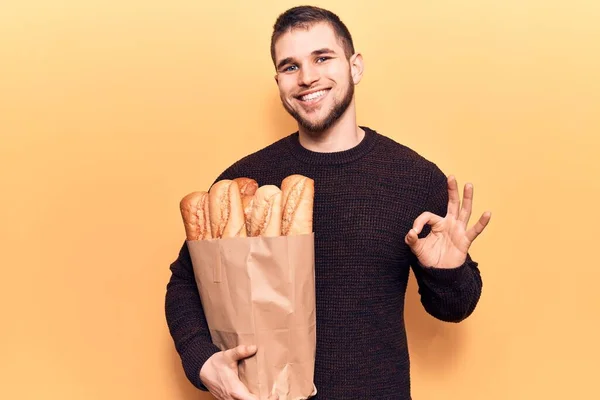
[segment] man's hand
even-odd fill
[[[216,353],[208,359],[202,367],[200,373],[200,379],[214,397],[218,400],[258,400],[258,397],[250,393],[238,376],[238,362],[255,354],[257,350],[256,346],[247,346],[241,345],[234,348]],[[268,400],[279,400],[278,395],[272,395]]]
[[[234,348],[216,353],[208,359],[202,367],[200,373],[200,379],[214,397],[218,400],[255,400],[259,399],[255,395],[251,394],[238,377],[238,362],[243,359],[253,356],[256,352],[256,346],[247,346],[241,345]]]
[[[461,208],[457,184],[455,177],[451,176],[448,179],[448,188],[449,198],[447,214],[444,218],[429,212],[423,212],[414,222],[413,227],[405,237],[405,241],[417,257],[419,262],[423,266],[449,269],[461,266],[465,261],[471,244],[487,225],[491,217],[491,212],[485,212],[474,226],[467,231],[467,227],[472,210],[473,188],[471,184],[465,184],[463,204]],[[419,239],[418,235],[426,224],[432,225],[430,233],[424,238]]]

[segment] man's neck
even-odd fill
[[[335,152],[344,151],[353,148],[361,142],[365,134],[364,130],[357,125],[355,115],[351,112],[347,112],[346,115],[339,119],[332,127],[318,135],[313,135],[306,133],[300,126],[299,133],[299,140],[301,145],[308,150],[316,152]]]

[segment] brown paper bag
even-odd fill
[[[198,288],[210,331],[213,343],[223,351],[241,344],[257,344],[257,354],[239,363],[239,377],[251,392],[263,400],[273,393],[277,393],[280,400],[297,400],[306,399],[316,394],[316,388],[313,382],[316,340],[315,288],[314,265],[314,234],[307,235],[268,237],[243,237],[187,241]]]

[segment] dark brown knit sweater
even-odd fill
[[[297,132],[236,162],[215,180],[250,177],[262,185],[270,184],[279,186],[285,176],[302,173],[315,181],[314,213],[317,337],[316,363],[314,381],[319,393],[314,399],[323,400],[411,400],[409,359],[403,309],[409,269],[413,267],[424,309],[435,317],[448,322],[460,322],[472,313],[480,297],[482,284],[477,264],[469,257],[464,265],[454,269],[444,270],[419,266],[404,240],[416,217],[424,211],[430,211],[442,216],[446,215],[448,199],[446,177],[437,166],[410,149],[366,127],[362,127],[366,133],[364,139],[352,149],[331,153],[313,153],[299,145]],[[206,390],[199,378],[199,371],[204,362],[219,349],[212,344],[203,313],[188,251],[185,242],[177,259],[171,265],[171,275],[166,294],[166,320],[187,377],[198,388]],[[430,231],[425,228],[421,237]]]

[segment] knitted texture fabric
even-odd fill
[[[362,400],[383,399],[411,400],[409,355],[404,320],[405,295],[410,269],[414,272],[422,305],[429,314],[443,321],[458,322],[468,317],[474,310],[481,294],[482,282],[477,263],[468,255],[465,264],[451,269],[440,269],[420,265],[403,239],[421,212],[428,211],[444,217],[447,211],[448,200],[447,177],[437,166],[414,151],[367,127],[362,127],[366,134],[359,144],[348,150],[330,153],[313,152],[301,146],[296,132],[234,163],[214,180],[248,177],[255,179],[259,185],[280,185],[283,179],[292,174],[301,174],[315,181],[314,214],[317,341],[314,381],[318,391],[315,400]],[[198,388],[206,390],[199,378],[199,371],[206,360],[219,349],[212,344],[198,293],[188,250],[184,242],[178,257],[171,265],[171,277],[167,287],[165,308],[167,323],[187,377]],[[424,237],[429,231],[427,225],[419,237]]]

